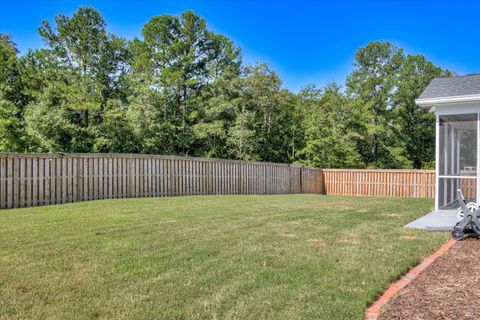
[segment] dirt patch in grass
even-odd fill
[[[403,240],[414,240],[418,238],[416,236],[408,235],[402,235],[401,238]]]
[[[309,243],[313,245],[319,246],[323,246],[324,245],[324,241],[320,239],[317,238],[307,239],[308,243]]]
[[[286,232],[282,234],[283,236],[289,238],[294,238],[298,236],[294,233],[290,233]]]
[[[396,319],[434,320],[459,319],[479,319],[480,307],[480,240],[471,239],[456,243],[451,250],[439,258],[423,272],[420,276],[404,289],[385,307],[379,319],[385,320]]]

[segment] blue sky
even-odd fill
[[[72,14],[79,5],[90,5],[100,10],[106,21],[109,31],[130,39],[141,34],[142,27],[152,16],[164,14],[179,14],[185,10],[192,9],[207,20],[209,28],[226,35],[242,48],[243,60],[248,63],[267,62],[281,76],[285,87],[297,92],[306,83],[313,83],[321,86],[333,81],[343,84],[346,76],[351,72],[355,51],[372,40],[388,40],[405,49],[406,53],[421,53],[438,65],[455,71],[460,74],[480,72],[480,1],[469,0],[451,1],[395,1],[391,0],[349,1],[280,0],[274,1],[245,0],[229,1],[198,0],[114,1],[71,0],[67,1],[58,0],[12,1],[0,0],[0,32],[11,34],[22,54],[29,48],[38,48],[43,45],[36,29],[44,18],[51,21],[57,13]]]

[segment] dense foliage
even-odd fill
[[[73,16],[57,15],[54,25],[45,20],[38,30],[45,43],[45,48],[19,55],[15,44],[8,35],[0,35],[0,151],[33,152],[125,152],[185,155],[282,162],[293,162],[322,167],[422,168],[432,166],[434,151],[434,123],[432,114],[416,105],[414,101],[433,77],[449,76],[450,72],[434,65],[422,55],[406,55],[391,43],[382,41],[370,43],[356,52],[353,72],[347,78],[345,91],[335,82],[321,89],[309,84],[296,95],[283,87],[279,76],[265,64],[250,66],[242,63],[240,49],[229,39],[208,29],[205,20],[189,10],[180,16],[165,15],[153,17],[143,28],[142,37],[129,41],[108,32],[104,20],[97,10],[82,6]]]

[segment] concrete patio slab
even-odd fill
[[[456,215],[456,210],[439,210],[428,213],[420,218],[405,225],[406,228],[411,228],[422,229],[430,231],[452,231],[454,227],[458,221]]]

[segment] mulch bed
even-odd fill
[[[434,320],[459,319],[480,319],[480,240],[474,239],[468,239],[457,243],[447,252],[436,260],[410,284],[405,288],[390,302],[384,307],[379,317],[383,320],[396,319]]]

